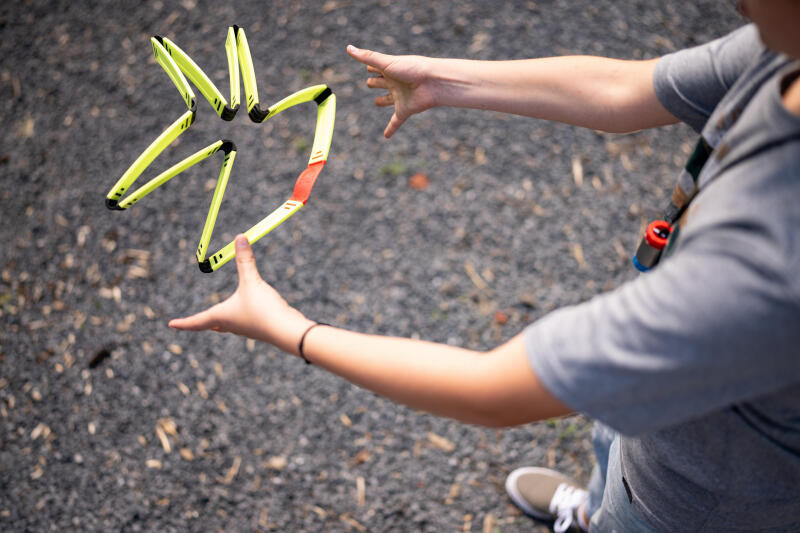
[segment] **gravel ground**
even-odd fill
[[[509,470],[524,464],[550,465],[586,481],[591,467],[588,421],[577,416],[497,432],[440,419],[393,404],[263,345],[226,335],[173,332],[165,323],[224,298],[237,284],[233,263],[213,274],[200,273],[193,256],[220,161],[212,159],[185,173],[126,213],[105,210],[104,195],[131,161],[183,109],[177,93],[150,55],[149,35],[162,34],[176,41],[227,92],[224,40],[228,24],[244,26],[252,49],[262,102],[267,104],[309,84],[329,83],[339,98],[331,157],[305,209],[254,247],[264,277],[308,316],[364,332],[416,337],[479,349],[490,349],[556,307],[586,300],[635,276],[628,259],[643,223],[659,212],[693,138],[686,126],[619,136],[488,112],[441,109],[412,118],[390,142],[381,138],[388,110],[374,108],[362,68],[344,54],[346,43],[398,53],[497,59],[578,53],[645,59],[719,36],[742,22],[725,2],[595,1],[479,2],[183,2],[4,2],[0,8],[0,110],[4,126],[0,150],[0,531],[549,531],[517,513],[504,494],[503,481]],[[284,200],[306,159],[314,128],[313,108],[299,105],[258,128],[242,115],[223,124],[201,99],[197,122],[147,175],[221,137],[233,139],[240,148],[211,247],[225,243]]]

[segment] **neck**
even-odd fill
[[[792,113],[800,117],[800,75],[797,75],[790,84],[783,92],[782,99],[785,107]]]

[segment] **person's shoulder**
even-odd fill
[[[736,83],[752,69],[768,59],[768,52],[761,41],[757,29],[752,25],[746,25],[710,42],[665,55],[657,63],[653,76],[654,89],[659,100],[668,111],[700,133],[717,106],[729,93]]]
[[[714,41],[719,44],[732,42],[740,46],[748,46],[753,47],[758,46],[763,48],[763,44],[760,37],[759,31],[754,23],[748,23],[737,28],[722,37],[718,38]]]
[[[732,32],[709,43],[708,51],[716,66],[716,72],[725,86],[729,88],[733,86],[738,77],[750,67],[758,63],[771,60],[774,54],[768,50],[761,40],[759,32],[754,24],[748,24],[737,29]]]

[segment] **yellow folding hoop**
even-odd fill
[[[239,78],[241,69],[249,118],[258,124],[293,106],[312,101],[318,105],[315,136],[307,166],[296,180],[292,196],[276,209],[245,232],[251,244],[269,233],[299,210],[308,200],[311,190],[328,157],[335,121],[336,97],[325,84],[317,85],[300,90],[262,111],[260,107],[252,59],[244,30],[236,26],[228,27],[226,46],[230,84],[230,103],[194,61],[174,43],[165,37],[155,36],[150,39],[156,61],[165,71],[181,95],[188,109],[153,141],[119,178],[106,197],[106,206],[113,210],[125,210],[159,187],[190,167],[220,151],[225,154],[196,253],[198,264],[202,272],[214,272],[236,255],[233,241],[208,257],[208,247],[236,154],[236,146],[232,141],[221,139],[185,158],[124,197],[125,193],[157,157],[194,122],[196,115],[196,98],[189,81],[196,87],[223,120],[233,120],[240,106]]]

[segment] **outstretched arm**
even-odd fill
[[[436,106],[448,106],[493,110],[560,122],[610,132],[627,132],[674,123],[679,121],[661,105],[654,91],[652,77],[657,60],[630,61],[588,56],[570,56],[509,61],[483,61],[388,55],[349,46],[348,53],[355,59],[365,64],[368,71],[378,75],[367,80],[370,88],[385,89],[389,92],[375,100],[378,106],[395,106],[395,111],[384,133],[388,139],[412,115]]]
[[[312,329],[305,338],[303,353],[313,363],[358,385],[410,407],[471,423],[497,427],[513,425],[570,413],[569,409],[544,388],[528,364],[521,335],[486,354],[446,345],[414,340],[361,334],[328,326],[320,326]],[[170,321],[170,327],[187,330],[212,330],[239,334],[269,343],[297,356],[300,337],[314,323],[292,308],[259,275],[247,237],[237,236],[236,260],[240,285],[230,298],[196,315]]]

